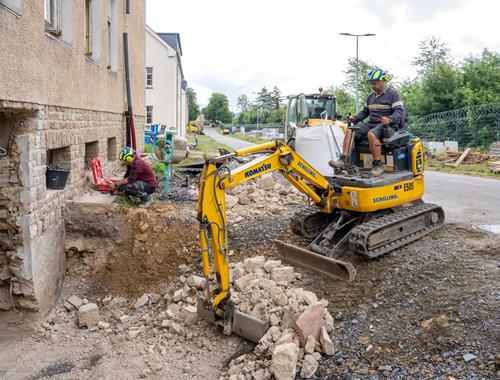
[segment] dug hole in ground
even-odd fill
[[[276,251],[270,240],[277,239],[306,247],[307,242],[293,235],[288,227],[291,215],[307,208],[307,200],[279,178],[269,176],[234,189],[227,197],[233,298],[239,310],[269,321],[271,327],[257,346],[237,336],[225,336],[220,329],[198,318],[196,311],[196,298],[203,295],[204,281],[200,261],[195,202],[189,200],[195,188],[175,191],[172,200],[158,201],[149,209],[122,208],[115,205],[84,210],[67,210],[67,241],[68,271],[59,304],[41,325],[0,354],[0,379],[7,379],[266,379],[339,378],[343,379],[414,378],[472,379],[498,376],[500,361],[498,349],[499,260],[500,240],[498,236],[473,230],[466,225],[448,224],[438,231],[406,247],[373,261],[347,256],[359,271],[356,281],[350,284],[288,266],[276,259]]]

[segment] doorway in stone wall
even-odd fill
[[[16,250],[23,245],[20,228],[16,223],[20,213],[19,194],[23,188],[18,177],[20,157],[20,149],[16,143],[16,137],[27,130],[26,123],[35,116],[33,110],[12,109],[0,107],[0,310],[9,310],[15,307],[15,297],[12,284],[17,284],[17,279],[12,268],[20,268],[22,264],[16,254]]]

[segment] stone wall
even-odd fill
[[[123,114],[5,101],[0,101],[0,129],[6,131],[0,137],[0,146],[7,150],[7,155],[0,158],[0,309],[19,307],[38,310],[51,306],[60,288],[65,269],[64,260],[64,233],[63,210],[66,201],[81,193],[91,180],[91,170],[85,159],[95,155],[100,157],[104,175],[109,175],[118,168],[119,164],[115,158],[125,141],[125,121]],[[71,170],[66,186],[63,190],[46,189],[46,167],[50,164]],[[136,117],[136,124],[143,125],[144,118]],[[108,146],[117,149],[108,155]],[[114,143],[109,143],[109,139],[113,139]]]

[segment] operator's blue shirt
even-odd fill
[[[368,124],[372,124],[375,125],[380,124],[380,118],[384,116],[389,118],[391,124],[398,125],[401,123],[405,113],[403,103],[398,92],[391,88],[387,87],[379,94],[373,92],[368,95],[365,106],[363,108],[353,119],[354,125],[368,117],[369,117]]]

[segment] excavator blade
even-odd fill
[[[350,263],[337,260],[321,255],[303,248],[288,244],[278,240],[273,240],[273,241],[278,249],[279,254],[283,260],[293,265],[297,266],[340,279],[344,281],[351,282],[355,279],[356,273],[354,266]]]

